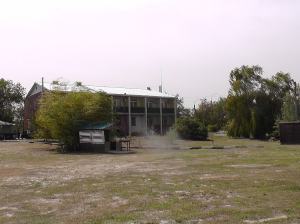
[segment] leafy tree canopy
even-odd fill
[[[114,116],[112,100],[103,92],[92,92],[84,86],[75,83],[70,92],[64,92],[65,86],[62,88],[57,87],[55,90],[44,92],[39,102],[39,108],[33,123],[35,136],[39,138],[54,139],[65,143],[66,145],[74,147],[79,145],[78,132],[79,128],[85,125],[90,124],[109,122],[112,122]]]
[[[183,97],[180,97],[178,93],[174,96],[178,99],[176,99],[177,109],[176,107],[177,112],[177,116],[178,118],[184,116],[189,116],[190,114],[190,110],[184,107],[184,101]]]
[[[295,100],[293,95],[289,92],[288,91],[283,99],[282,116],[282,121],[295,121]],[[296,100],[297,104],[297,120],[299,120],[300,116],[300,100],[298,99]]]
[[[18,111],[22,111],[23,106],[24,108],[25,88],[22,87],[20,83],[15,84],[12,80],[6,80],[2,78],[0,80],[0,120],[8,122],[13,122],[16,115],[17,117],[18,115]]]
[[[210,127],[210,131],[214,131],[223,129],[223,128],[227,122],[226,117],[225,107],[226,105],[226,98],[219,98],[219,100],[215,102],[209,102],[205,99],[202,100],[197,109],[195,109],[193,116],[198,119],[206,126],[204,127]]]
[[[262,78],[263,71],[261,67],[257,66],[242,66],[239,68],[235,68],[230,74],[230,80],[229,80],[231,87],[228,94],[226,105],[226,109],[228,116],[231,121],[227,127],[228,135],[235,137],[248,137],[252,136],[255,138],[263,138],[266,133],[272,133],[274,124],[278,118],[282,116],[281,110],[283,103],[283,98],[287,92],[291,91],[290,76],[288,73],[285,74],[281,72],[278,73],[270,79],[266,79]]]
[[[178,118],[176,122],[173,126],[173,127],[177,133],[178,133],[181,138],[189,140],[203,140],[207,139],[208,135],[208,132],[204,125],[204,124],[201,123],[197,118],[189,116],[184,116],[186,117],[182,117]]]

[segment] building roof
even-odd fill
[[[7,124],[7,126],[11,125],[15,125],[15,124],[7,122],[1,121],[0,122],[1,127],[2,126],[6,126]]]
[[[145,89],[133,88],[115,87],[95,86],[87,85],[83,85],[88,88],[92,91],[98,92],[101,91],[107,93],[108,95],[119,96],[125,96],[123,95],[130,96],[148,97],[161,98],[177,98],[174,96],[166,93],[162,93],[158,91],[151,90]],[[36,94],[35,93],[36,86],[42,87],[42,82],[37,82],[39,83],[34,83],[34,84],[29,92],[28,91],[27,97],[31,95]],[[55,89],[55,85],[54,85],[50,83],[44,83],[44,89],[47,90],[51,90]],[[64,91],[72,91],[72,86],[66,86]]]

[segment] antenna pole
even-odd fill
[[[161,87],[162,85],[162,61],[161,63]]]

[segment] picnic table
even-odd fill
[[[127,148],[125,149],[128,151],[130,151],[130,140],[119,140],[119,142],[121,142],[121,151],[123,148]],[[123,144],[122,143],[125,143],[126,145],[127,146],[123,147]]]

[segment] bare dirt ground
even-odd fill
[[[58,153],[52,145],[24,142],[0,142],[0,223],[257,223],[261,222],[276,223],[299,223],[300,217],[300,185],[299,181],[300,155],[297,147],[290,146],[282,147],[277,143],[271,143],[251,142],[251,144],[265,144],[264,148],[253,149],[197,150],[147,149],[147,147],[133,149],[135,154],[121,154]],[[158,144],[159,140],[150,139],[149,145]],[[178,142],[179,145],[196,144],[192,142]],[[142,139],[133,144],[145,145]],[[225,144],[229,144],[234,140],[230,139]]]

